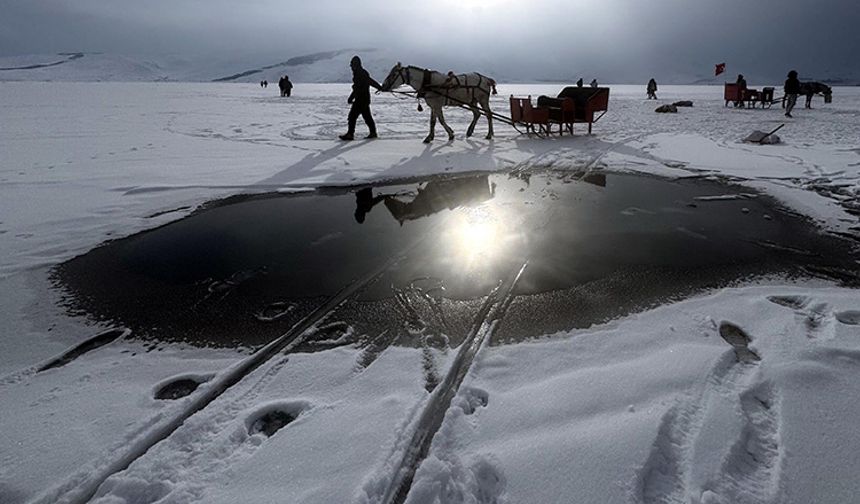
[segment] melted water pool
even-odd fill
[[[797,276],[823,271],[847,272],[840,277],[850,282],[857,264],[853,249],[845,241],[824,234],[804,219],[780,209],[772,200],[738,187],[701,179],[668,180],[644,176],[606,173],[584,177],[567,173],[545,172],[512,176],[504,174],[467,175],[353,188],[331,188],[295,195],[274,194],[236,197],[214,203],[180,221],[108,243],[57,267],[54,277],[72,311],[132,328],[137,337],[202,344],[258,346],[281,334],[349,283],[367,282],[358,294],[334,311],[307,350],[358,342],[370,350],[392,344],[455,345],[462,339],[486,294],[528,260],[528,266],[496,341],[515,340],[592,324],[707,289],[770,274]]]

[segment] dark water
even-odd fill
[[[260,345],[279,335],[349,283],[367,280],[370,273],[387,264],[383,274],[332,313],[306,350],[359,342],[370,353],[391,343],[434,345],[458,344],[487,293],[526,261],[530,262],[497,340],[514,340],[591,324],[700,291],[767,274],[794,276],[825,273],[850,283],[857,263],[850,243],[822,233],[804,219],[780,209],[772,200],[737,187],[707,180],[674,180],[606,173],[586,176],[548,172],[527,175],[473,175],[358,188],[325,189],[301,195],[242,196],[220,201],[180,221],[104,245],[59,266],[54,273],[55,284],[67,293],[67,305],[72,311],[130,327],[137,337],[218,345]]]

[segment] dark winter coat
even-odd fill
[[[801,90],[801,84],[799,80],[795,77],[790,77],[785,81],[784,88],[785,94],[800,94]]]
[[[372,78],[363,67],[353,68],[353,77],[352,92],[348,100],[359,105],[370,104],[370,85],[377,89],[380,89],[380,84]]]

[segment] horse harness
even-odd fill
[[[432,92],[445,98],[447,103],[464,104],[461,100],[451,96],[450,92],[454,90],[466,90],[469,94],[471,103],[476,102],[476,90],[480,89],[483,93],[485,89],[489,94],[495,85],[494,80],[477,73],[478,79],[478,83],[474,85],[462,84],[459,77],[452,72],[448,72],[444,85],[433,85],[431,82],[433,71],[429,69],[420,69],[417,67],[407,66],[398,68],[398,76],[406,83],[411,82],[411,68],[422,71],[422,80],[421,85],[416,92],[417,98],[425,98],[428,92]],[[487,88],[482,87],[486,82]]]

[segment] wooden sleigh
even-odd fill
[[[536,106],[532,104],[531,96],[525,97],[510,96],[511,118],[514,127],[520,126],[524,128],[526,134],[535,134],[539,136],[550,136],[553,132],[554,126],[558,126],[559,135],[563,136],[566,131],[573,136],[575,123],[588,123],[588,133],[592,134],[592,125],[600,119],[608,110],[609,88],[601,87],[596,88],[571,86],[563,89],[556,98],[544,96],[538,97]]]

